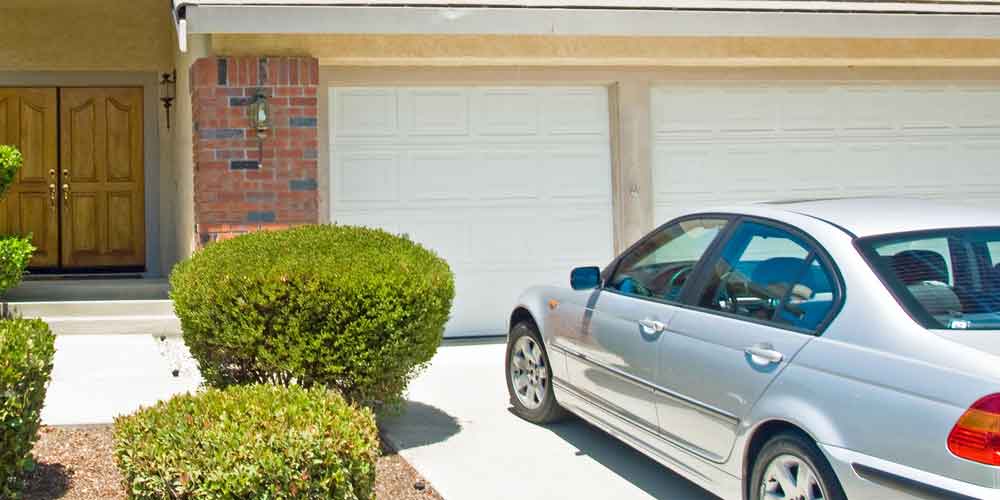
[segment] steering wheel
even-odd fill
[[[729,279],[732,275],[734,271],[728,271],[721,276],[712,305],[717,305],[723,311],[734,313],[738,312],[737,309],[737,302],[729,292]]]

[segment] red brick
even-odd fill
[[[224,58],[227,70],[227,85],[218,85],[218,58],[202,58],[192,66],[192,104],[196,129],[222,128],[244,130],[244,137],[229,139],[202,139],[196,131],[194,138],[196,220],[200,241],[218,241],[251,231],[287,228],[292,225],[316,223],[318,219],[318,193],[314,191],[290,191],[290,181],[305,178],[318,178],[318,161],[307,158],[307,151],[313,152],[319,149],[318,129],[288,128],[289,117],[318,116],[318,62],[309,58],[266,58],[267,75],[260,75],[259,70],[263,58],[257,57]],[[263,160],[258,170],[231,170],[228,163],[233,159],[259,160],[259,141],[251,128],[245,106],[229,106],[231,96],[255,96],[259,89],[268,96],[272,112],[272,129],[263,143]],[[269,211],[275,214],[276,222],[263,224],[250,223],[245,219],[250,211]],[[267,193],[274,193],[273,201],[268,201]]]

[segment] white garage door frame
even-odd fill
[[[327,205],[331,220],[384,227],[390,231],[407,233],[406,225],[416,226],[414,238],[440,241],[443,256],[453,255],[459,295],[447,336],[468,336],[505,333],[504,319],[516,299],[497,292],[497,304],[484,304],[485,300],[469,300],[472,276],[486,284],[509,274],[523,278],[495,285],[502,288],[528,287],[534,278],[540,283],[563,284],[572,265],[603,264],[614,255],[614,145],[610,115],[612,98],[606,86],[446,85],[436,82],[432,85],[389,87],[381,85],[328,87],[329,112],[330,170]],[[540,226],[572,228],[565,233],[587,242],[584,248],[607,247],[598,260],[573,255],[572,247],[560,248],[559,241],[538,230],[539,248],[549,248],[552,255],[534,255],[536,249],[515,245],[480,269],[469,261],[477,245],[453,241],[447,232],[469,231],[465,241],[479,241],[488,235],[474,235],[466,218],[476,216],[486,225],[493,217],[496,230],[509,230],[516,220],[524,222],[525,232],[532,221],[552,216],[553,220]],[[494,162],[505,172],[497,177],[484,167],[467,180],[469,197],[454,191],[454,187],[426,176],[413,177],[405,172],[432,165],[449,179],[463,179],[463,163]],[[399,178],[376,175],[356,186],[349,173],[351,158],[373,158],[381,153]],[[488,328],[471,327],[470,317],[485,317],[495,309],[499,312]],[[581,104],[597,104],[598,116],[573,115]],[[583,176],[557,175],[561,170],[588,167]],[[487,121],[487,117],[511,118],[526,117],[524,123]],[[507,112],[502,107],[534,102],[538,106]],[[481,175],[486,175],[483,194],[475,193]],[[561,179],[560,188],[545,187],[553,181],[545,176]],[[398,194],[384,199],[382,184]],[[534,258],[548,267],[534,270]],[[526,183],[509,181],[524,177],[531,179]],[[489,244],[503,247],[503,238]],[[365,104],[352,112],[344,109]],[[533,191],[527,193],[513,192],[525,188]],[[387,102],[396,107],[383,110]],[[527,186],[537,182],[543,187]]]
[[[651,87],[651,136],[654,219],[658,225],[688,210],[765,200],[864,195],[891,195],[991,203],[1000,202],[1000,169],[986,167],[990,158],[1000,158],[1000,83],[987,81],[896,81],[866,80],[796,81],[770,80],[733,82],[710,80],[654,83]]]

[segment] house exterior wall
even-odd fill
[[[319,74],[317,60],[304,57],[276,57],[243,56],[199,58],[190,69],[193,133],[194,174],[193,181],[195,220],[200,245],[255,230],[279,228],[318,222],[318,104],[317,91]],[[260,155],[256,131],[250,127],[247,105],[259,91],[269,96],[272,127],[263,143],[263,159]]]
[[[409,65],[460,66],[650,66],[723,67],[767,66],[772,67],[818,66],[827,67],[867,66],[878,67],[1000,66],[1000,39],[906,39],[723,37],[529,36],[519,35],[357,35],[323,34],[267,35],[214,34],[211,45],[216,53],[234,55],[270,54],[275,55],[307,55],[318,58],[322,66],[392,66]]]
[[[0,70],[15,71],[161,71],[170,68],[176,46],[170,11],[165,0],[4,0],[0,6]]]

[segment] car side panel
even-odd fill
[[[905,358],[819,338],[806,345],[793,362],[776,380],[753,409],[750,421],[756,424],[772,420],[788,421],[804,430],[822,445],[830,445],[917,469],[931,472],[985,487],[996,487],[996,469],[954,457],[947,449],[948,434],[966,408],[927,395],[913,379],[931,380],[943,387],[951,387],[956,392],[969,391],[976,393],[989,390],[990,382]],[[743,466],[742,461],[730,460],[728,471],[739,474]],[[890,377],[872,376],[872,370],[893,375],[900,383],[889,383]],[[748,428],[738,444],[744,450],[752,430]]]

